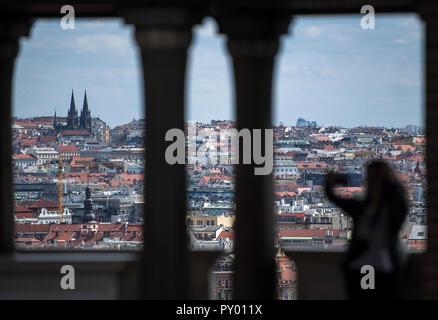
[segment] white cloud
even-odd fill
[[[343,35],[334,33],[330,33],[328,38],[333,41],[340,42],[340,43],[347,42],[351,40],[352,39],[348,36]]]
[[[351,40],[350,36],[345,33],[351,31],[346,29],[345,26],[334,25],[330,25],[326,24],[328,25],[310,26],[305,28],[304,31],[307,37],[311,39],[315,39],[322,36],[327,39],[331,41],[342,43],[347,42]]]
[[[107,23],[106,23],[101,19],[94,19],[88,22],[83,22],[82,25],[87,28],[96,28],[107,27]]]
[[[418,87],[420,84],[416,81],[414,81],[405,77],[402,77],[395,81],[395,83],[401,86],[416,87]]]
[[[408,42],[408,40],[404,39],[396,39],[394,42],[397,44],[407,44]]]
[[[117,35],[109,34],[87,34],[76,38],[76,48],[80,51],[91,52],[95,52],[102,49],[107,49],[124,53],[130,48],[130,44],[129,40],[125,37]]]
[[[420,21],[417,17],[413,16],[406,18],[401,21],[399,25],[404,28],[410,29],[413,28],[418,28]]]
[[[317,26],[310,26],[305,29],[305,31],[308,37],[313,38],[315,38],[322,34],[322,28]]]

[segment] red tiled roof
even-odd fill
[[[50,227],[50,232],[80,232],[81,226],[81,224],[51,224]]]
[[[78,238],[74,240],[72,240],[72,243],[75,244],[79,244],[86,241],[87,237],[84,235],[82,236],[81,236]]]
[[[115,238],[119,238],[119,240],[123,240],[125,237],[124,233],[122,232],[116,232],[112,234],[111,234],[110,238],[111,240],[115,240]]]
[[[137,231],[138,232],[143,232],[143,225],[139,224],[132,224],[128,225],[128,227],[126,231],[129,232]]]
[[[34,146],[38,143],[38,139],[36,138],[33,138],[29,139],[20,139],[19,144],[22,146]]]
[[[14,230],[15,228],[15,233],[48,233],[49,231],[50,226],[47,224],[23,224],[15,223]]]
[[[35,159],[32,155],[28,154],[14,154],[13,157],[15,160],[35,160]]]
[[[32,237],[20,237],[15,239],[15,243],[28,243],[30,242],[32,246],[37,245],[41,245],[42,243],[42,241],[34,238]]]
[[[231,180],[231,178],[230,176],[222,175],[215,175],[213,176],[202,176],[199,183],[201,183],[202,185],[203,182],[208,183],[211,181],[209,180]]]
[[[95,161],[96,158],[94,157],[73,157],[71,163],[72,166],[85,165],[89,164],[91,162]]]
[[[23,127],[31,127],[31,128],[39,126],[37,125],[39,124],[29,121],[18,121],[13,124]]]
[[[292,216],[301,217],[305,217],[305,213],[298,213],[294,212],[296,213],[281,213],[277,215],[280,216]]]
[[[14,212],[17,213],[23,213],[32,212],[31,210],[26,207],[19,205],[15,205],[14,208]]]
[[[69,183],[75,182],[76,183],[86,183],[87,181],[91,183],[100,183],[102,179],[106,178],[109,175],[106,173],[97,173],[77,172],[66,172],[65,177]]]
[[[103,223],[99,223],[98,226],[98,231],[101,232],[120,232],[125,229],[125,225],[123,224],[119,224]]]
[[[315,139],[320,142],[330,142],[331,140],[328,136],[324,136],[320,135],[321,136],[315,136]]]
[[[58,234],[55,233],[57,232],[51,232],[49,236],[44,240],[48,241],[51,240],[55,240],[58,242],[66,242],[74,239],[72,239],[75,234],[76,233],[71,231],[68,231],[64,232],[58,232]]]
[[[416,148],[410,145],[392,145],[397,149],[399,148],[403,151],[401,152],[406,152],[410,151],[413,152],[417,149]]]
[[[278,257],[278,261],[280,274],[280,281],[288,281],[295,280],[297,279],[297,275],[295,271],[293,270],[292,269],[292,263],[288,257]]]
[[[297,191],[299,194],[305,191],[310,191],[313,189],[309,187],[299,187],[298,186]]]
[[[40,136],[39,139],[40,142],[43,143],[49,143],[56,142],[58,137],[56,136]]]
[[[223,239],[228,238],[231,240],[234,240],[234,235],[235,235],[233,231],[222,231],[219,235],[216,240],[217,240],[221,238]]]
[[[292,197],[296,196],[296,193],[294,192],[275,192],[275,195],[279,197]]]
[[[59,207],[59,203],[56,201],[36,200],[38,201],[33,202],[28,208],[32,209],[49,208],[57,208]]]
[[[111,184],[111,186],[116,187],[120,184],[127,185],[133,185],[135,181],[136,182],[143,181],[144,177],[143,174],[134,174],[120,173],[112,179]]]
[[[65,136],[88,136],[92,134],[86,130],[64,130],[66,131],[62,131],[62,135]]]
[[[15,215],[17,219],[30,218],[36,218],[33,214],[32,212],[15,212]]]
[[[99,232],[98,232],[94,235],[95,236],[91,238],[85,241],[84,241],[86,245],[94,244],[95,243],[99,241],[103,240],[104,236],[103,233]]]
[[[361,192],[365,189],[362,187],[335,187],[334,190],[336,192]]]
[[[324,162],[296,162],[296,165],[297,163],[299,169],[320,169],[327,168],[328,166],[328,164]]]
[[[79,152],[79,150],[76,146],[66,145],[58,145],[60,146],[56,146],[56,148],[58,151],[65,152]]]

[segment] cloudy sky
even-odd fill
[[[347,126],[370,125],[396,127],[412,124],[423,125],[423,25],[416,15],[376,15],[375,30],[361,30],[359,14],[347,16],[318,16],[296,17],[290,27],[288,35],[283,36],[275,71],[274,108],[274,123],[294,124],[299,116],[322,124]],[[21,40],[21,49],[16,63],[13,98],[14,115],[21,117],[40,115],[52,115],[56,109],[58,115],[65,115],[69,106],[71,90],[75,90],[76,107],[82,108],[84,90],[87,89],[88,102],[93,116],[99,116],[112,127],[142,117],[142,79],[138,52],[133,37],[133,28],[124,24],[121,20],[90,19],[82,20],[77,19],[74,31],[61,28],[58,20],[40,20],[33,27],[29,38]],[[230,59],[225,49],[226,36],[218,35],[214,20],[207,18],[202,25],[196,27],[193,44],[189,51],[187,96],[188,108],[186,116],[187,120],[208,121],[215,119],[233,119],[232,104],[232,73]]]

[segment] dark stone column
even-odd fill
[[[185,164],[169,165],[165,160],[165,151],[170,142],[164,141],[167,130],[176,128],[184,130],[185,85],[187,50],[191,41],[191,26],[200,21],[202,16],[193,11],[175,8],[148,8],[143,11],[137,10],[125,14],[126,22],[136,25],[136,39],[139,46],[142,60],[145,97],[146,131],[145,144],[145,192],[143,274],[143,297],[150,299],[183,299],[188,298],[190,283],[188,240],[186,233],[186,201]]]
[[[10,253],[14,251],[13,233],[14,221],[12,194],[12,166],[11,125],[11,105],[12,83],[14,66],[14,62],[19,50],[18,40],[20,36],[27,35],[30,25],[26,24],[12,23],[0,23],[0,136],[1,142],[0,146],[2,155],[0,158],[0,253]]]
[[[426,88],[425,92],[426,112],[426,160],[427,182],[427,195],[426,195],[428,234],[427,250],[424,261],[424,276],[423,285],[425,298],[432,299],[438,299],[438,124],[438,19],[438,9],[434,0],[419,1],[419,11],[425,23],[425,82]]]
[[[235,84],[235,98],[237,127],[239,131],[244,128],[252,129],[265,129],[272,128],[271,114],[272,94],[272,77],[275,58],[279,45],[279,36],[287,31],[290,19],[286,16],[273,14],[268,11],[252,13],[247,11],[243,17],[236,12],[226,10],[218,12],[216,16],[221,32],[228,36],[228,50],[232,58],[233,64]],[[274,299],[276,296],[274,234],[272,175],[255,175],[254,170],[257,165],[253,164],[238,164],[236,170],[236,234],[234,276],[234,299]],[[242,163],[242,155],[240,151],[240,163]]]

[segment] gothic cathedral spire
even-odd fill
[[[70,113],[74,114],[76,111],[75,103],[74,98],[74,93],[72,88],[71,100],[70,109],[70,111],[69,109]]]
[[[86,89],[85,91],[84,99],[83,110],[84,114],[88,114],[88,105],[87,98]]]
[[[91,131],[91,115],[89,110],[88,105],[86,90],[85,91],[83,106],[80,117],[80,128],[83,130]]]
[[[74,93],[72,89],[71,101],[70,108],[68,114],[67,125],[67,129],[72,130],[74,130],[78,128],[78,117],[76,107],[75,108]]]

